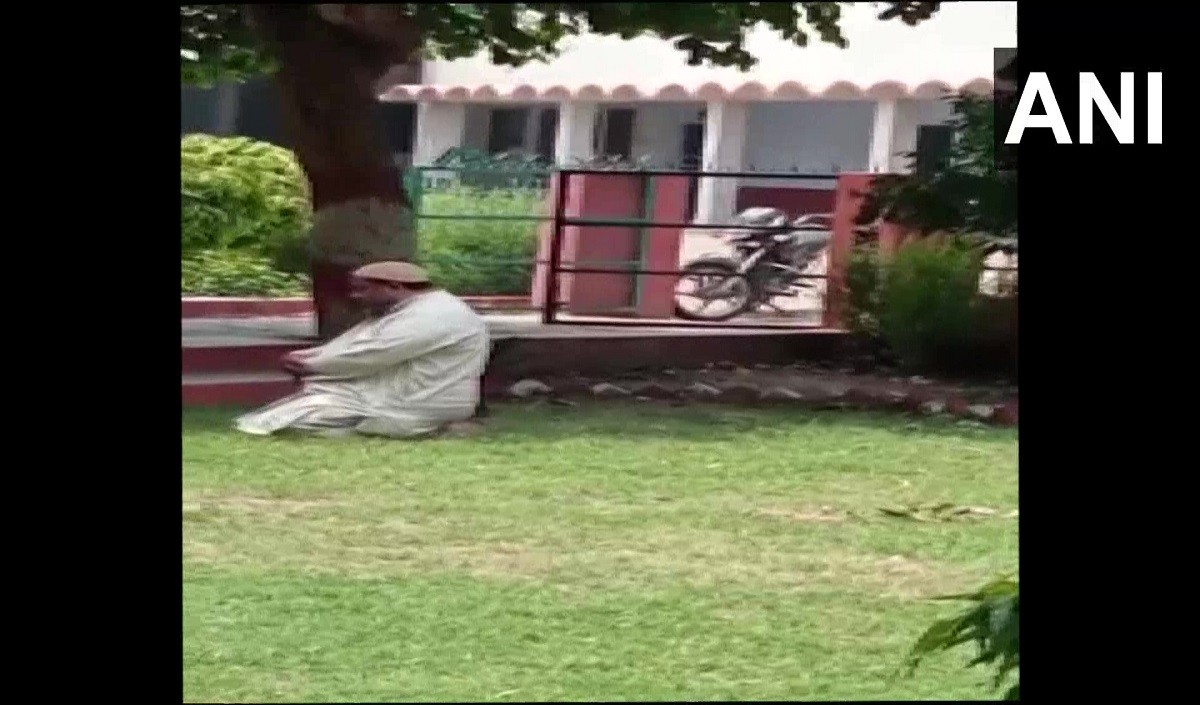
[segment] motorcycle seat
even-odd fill
[[[790,238],[793,245],[800,246],[825,246],[831,240],[832,232],[825,230],[802,230],[790,232]]]

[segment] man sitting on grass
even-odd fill
[[[405,438],[429,435],[471,418],[481,402],[480,380],[487,362],[490,344],[486,323],[469,306],[452,294],[432,287],[425,271],[406,262],[381,262],[363,266],[352,275],[352,296],[370,308],[371,317],[321,347],[294,352],[284,357],[284,368],[303,380],[302,391],[237,419],[236,428],[251,435],[267,435],[288,430],[330,435],[358,434]]]

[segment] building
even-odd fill
[[[907,152],[935,154],[949,144],[947,92],[991,93],[994,48],[1016,46],[1016,2],[952,2],[917,27],[876,19],[879,8],[872,3],[844,5],[842,29],[851,46],[843,50],[813,39],[807,48],[796,47],[770,31],[753,31],[745,46],[760,62],[747,74],[731,68],[686,65],[686,55],[666,41],[645,37],[632,40],[589,35],[569,39],[556,60],[513,68],[493,65],[482,55],[457,61],[423,61],[420,83],[398,83],[382,88],[382,102],[414,106],[417,116],[411,163],[429,164],[453,147],[470,147],[495,153],[515,150],[538,154],[561,165],[610,155],[654,167],[735,171],[792,172],[829,176],[851,171],[896,172],[908,168]],[[694,212],[699,222],[723,220],[736,209],[753,205],[775,205],[793,213],[826,210],[832,203],[832,179],[712,178],[697,178]]]
[[[632,40],[588,35],[568,39],[556,60],[514,68],[492,65],[484,55],[453,61],[417,61],[397,67],[379,83],[382,119],[398,166],[427,165],[455,146],[494,152],[522,151],[562,165],[606,155],[661,168],[803,173],[830,176],[849,171],[894,172],[908,168],[908,151],[934,157],[949,144],[947,91],[991,92],[994,49],[1016,45],[1016,2],[951,2],[916,28],[876,19],[878,8],[871,3],[845,4],[842,27],[851,47],[845,50],[814,40],[802,49],[767,31],[753,31],[746,46],[760,61],[749,73],[727,68],[686,66],[686,55],[666,41],[645,37]],[[279,119],[275,88],[269,78],[205,89],[181,86],[181,133],[240,134],[288,147]],[[774,205],[794,213],[829,210],[832,179],[697,178],[692,212],[701,221],[723,220],[735,210],[753,205]]]
[[[210,88],[181,84],[181,134],[202,133],[217,135],[238,135],[290,148],[290,141],[283,127],[278,92],[273,77],[261,76],[240,83],[224,82]],[[416,107],[413,103],[380,101],[381,118],[388,143],[399,164],[406,167],[411,161],[412,144],[415,132]],[[417,84],[421,82],[421,62],[415,61],[409,64],[397,65],[380,82],[380,86],[389,86],[397,83]]]

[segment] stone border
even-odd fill
[[[182,318],[262,317],[311,315],[313,309],[312,299],[308,297],[277,298],[257,297],[181,297],[181,308]],[[530,296],[465,296],[464,300],[478,310],[489,311],[512,311],[533,310]]]
[[[884,393],[858,388],[799,391],[781,387],[763,389],[754,384],[738,383],[713,385],[697,382],[681,388],[673,388],[653,381],[617,384],[606,382],[595,383],[563,384],[557,389],[537,379],[529,378],[518,381],[507,388],[505,396],[510,399],[528,400],[543,399],[569,406],[574,405],[577,398],[658,400],[678,404],[690,402],[709,402],[761,406],[792,406],[819,409],[835,408],[880,411],[901,411],[923,416],[947,416],[1007,427],[1019,426],[1019,400],[1014,398],[998,403],[971,403],[965,396],[934,393],[916,388],[904,392],[894,391]]]

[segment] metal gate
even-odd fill
[[[648,318],[635,316],[647,296],[647,281],[661,283],[666,277],[682,280],[681,260],[655,261],[650,257],[652,240],[667,231],[680,239],[679,247],[685,251],[697,239],[715,242],[701,233],[723,233],[734,227],[743,231],[757,229],[746,224],[693,222],[694,192],[698,183],[752,179],[765,183],[809,181],[807,192],[827,194],[831,203],[835,192],[827,185],[839,178],[828,174],[699,171],[694,169],[550,168],[534,164],[480,163],[415,166],[406,170],[405,183],[422,243],[430,242],[433,231],[468,230],[473,244],[468,255],[440,252],[421,252],[421,263],[438,270],[439,280],[448,278],[466,286],[465,277],[491,275],[509,283],[510,291],[471,291],[472,295],[523,298],[540,277],[542,287],[533,293],[543,324],[556,325],[711,328],[796,329],[824,327],[825,296],[802,313],[819,320],[800,321],[795,315],[752,312],[725,322],[686,321],[669,314]],[[624,309],[590,316],[576,315],[566,309],[562,288],[563,281],[578,275],[623,275],[629,281]],[[631,179],[639,185],[626,194],[640,203],[640,209],[628,208],[621,216],[568,211],[568,197],[579,180]],[[582,230],[607,227],[632,230],[630,246],[617,257],[584,259],[568,257],[568,233],[580,238]],[[688,207],[673,220],[656,215],[664,182],[686,180]],[[505,255],[506,248],[490,241],[495,235],[507,240],[542,240],[538,255]],[[521,202],[508,209],[488,208],[490,195],[521,195]],[[828,267],[825,272],[804,274],[801,279],[828,282]],[[802,189],[777,189],[781,193],[804,193]],[[793,217],[805,208],[789,208]],[[522,277],[529,284],[518,293]],[[730,186],[736,199],[736,182]],[[762,205],[754,202],[734,205]]]
[[[635,277],[633,286],[635,307],[641,303],[646,279],[669,277],[678,282],[686,275],[678,259],[667,266],[652,266],[649,259],[652,230],[665,231],[664,238],[677,233],[683,247],[687,239],[705,231],[714,233],[777,230],[775,225],[758,226],[732,222],[712,223],[688,222],[687,213],[675,221],[655,219],[658,181],[664,177],[683,177],[697,180],[742,179],[819,182],[823,184],[837,181],[836,175],[764,172],[727,172],[660,169],[626,170],[585,168],[559,168],[553,175],[554,202],[551,210],[548,258],[536,264],[546,268],[541,306],[542,323],[549,325],[574,325],[646,327],[777,329],[811,329],[825,326],[829,274],[828,257],[825,272],[799,274],[798,279],[818,281],[825,285],[819,306],[808,311],[817,315],[818,321],[789,320],[786,315],[767,317],[755,310],[729,320],[715,322],[656,317],[652,319],[618,316],[565,314],[562,310],[567,303],[561,296],[565,277],[590,274],[627,275]],[[604,184],[604,179],[636,177],[642,180],[642,209],[639,217],[588,216],[568,213],[568,197],[579,180],[591,179],[593,183]],[[565,261],[568,229],[573,227],[576,240],[585,229],[602,227],[636,228],[639,244],[637,261]],[[830,219],[833,213],[821,213]],[[733,186],[736,200],[736,181]]]

